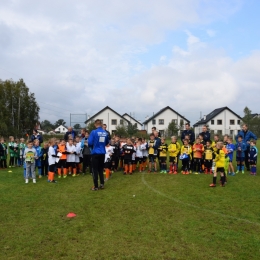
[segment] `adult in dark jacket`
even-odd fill
[[[72,135],[73,140],[75,138],[77,134],[76,131],[75,132],[71,126],[69,128],[68,126],[68,131],[66,132],[64,136],[64,140],[67,142],[69,138],[69,135]]]
[[[107,130],[105,129],[107,129],[107,125],[105,124],[102,125],[103,130],[107,132],[108,136],[108,139],[111,140],[111,136],[109,131]]]
[[[33,131],[33,135],[31,135],[30,139],[32,142],[36,139],[38,139],[40,144],[43,142],[43,138],[42,137],[35,128]]]
[[[202,132],[199,134],[202,135],[203,139],[205,143],[208,141],[210,141],[210,132],[208,130],[206,125],[205,124],[202,128]]]
[[[157,128],[156,127],[152,127],[152,132],[154,135],[156,130],[157,132],[158,132],[157,137],[159,137],[160,139],[161,135],[160,132],[155,129]]]
[[[91,153],[92,163],[93,177],[94,187],[92,187],[92,190],[95,191],[99,189],[103,189],[104,187],[104,173],[103,175],[104,167],[105,155],[106,151],[105,148],[109,141],[107,132],[103,129],[101,124],[101,120],[97,119],[96,121],[95,119],[95,124],[96,130],[92,130],[88,139],[88,145],[93,148],[92,149]],[[100,180],[100,188],[98,185],[98,177]]]
[[[190,139],[190,144],[193,145],[195,141],[195,135],[193,131],[192,129],[191,131],[190,123],[186,123],[185,125],[185,129],[182,133],[181,137],[182,143],[184,140],[186,135],[189,135]]]
[[[245,142],[247,149],[247,151],[245,153],[245,164],[248,172],[249,171],[250,171],[249,161],[248,160],[248,156],[250,149],[250,140],[254,140],[257,141],[257,136],[252,132],[248,130],[248,126],[247,124],[243,124],[242,126],[242,130],[238,132],[237,136],[235,138],[236,142],[238,142],[238,137],[241,136],[242,136],[244,144]]]

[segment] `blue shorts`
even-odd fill
[[[244,162],[245,160],[245,158],[243,157],[236,157],[236,161],[239,162]]]

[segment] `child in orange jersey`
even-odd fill
[[[57,152],[61,154],[60,159],[58,163],[57,170],[58,168],[58,178],[61,178],[63,171],[63,178],[66,178],[67,176],[67,151],[66,144],[65,140],[61,140],[60,144],[58,144]]]
[[[204,147],[202,143],[200,138],[196,138],[196,141],[194,145],[193,146],[193,173],[196,174],[200,174],[202,171],[201,167],[203,154],[204,150]]]

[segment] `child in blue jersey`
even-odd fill
[[[42,149],[41,147],[38,139],[35,139],[34,142],[34,148],[36,151],[37,157],[36,155],[35,162],[35,170],[37,166],[38,169],[38,172],[39,178],[42,178],[42,174],[41,161],[42,153]]]
[[[227,140],[226,148],[227,150],[227,155],[229,159],[228,170],[228,174],[232,176],[235,176],[234,168],[232,163],[233,159],[233,154],[235,150],[235,144],[234,146],[232,137],[228,137]]]
[[[248,156],[249,160],[250,168],[251,175],[256,175],[256,171],[257,159],[258,149],[256,147],[256,142],[255,140],[251,140],[250,143],[250,148]]]
[[[245,153],[247,149],[246,145],[243,141],[243,137],[239,135],[237,144],[235,145],[236,155],[237,165],[237,169],[236,174],[240,172],[238,171],[242,171],[242,174],[244,174],[244,167],[245,157]]]

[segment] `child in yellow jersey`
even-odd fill
[[[152,167],[154,167],[154,171],[156,174],[157,170],[157,166],[156,162],[157,154],[157,145],[154,134],[150,134],[150,139],[146,145],[147,151],[148,149],[149,165],[149,173],[152,172]]]
[[[165,138],[163,136],[161,139],[161,144],[158,148],[160,164],[161,164],[161,169],[160,173],[162,173],[167,174],[167,164],[166,166],[167,154],[168,146],[165,142]]]
[[[216,146],[217,142],[221,141],[219,139],[219,135],[217,134],[215,134],[213,138],[212,147],[215,153],[217,150]]]
[[[208,173],[212,174],[212,164],[214,156],[214,151],[211,145],[211,140],[210,140],[206,142],[206,145],[204,149],[204,159],[203,157],[204,161],[205,169],[205,174],[209,174]]]
[[[180,151],[181,148],[179,143],[177,142],[177,138],[176,136],[172,136],[171,139],[171,143],[168,147],[169,155],[170,169],[169,174],[177,174],[177,165],[178,155]]]
[[[192,152],[192,148],[190,144],[189,146],[189,140],[185,139],[184,138],[183,145],[181,148],[181,151],[180,160],[182,160],[182,174],[189,174],[190,168],[190,163],[192,156],[191,157]]]
[[[213,179],[213,183],[208,186],[212,187],[216,187],[217,173],[220,173],[221,179],[221,186],[224,187],[225,185],[225,179],[224,175],[225,169],[224,171],[225,161],[225,153],[223,150],[223,142],[218,142],[216,145],[215,159],[214,160],[216,169],[214,172]]]

